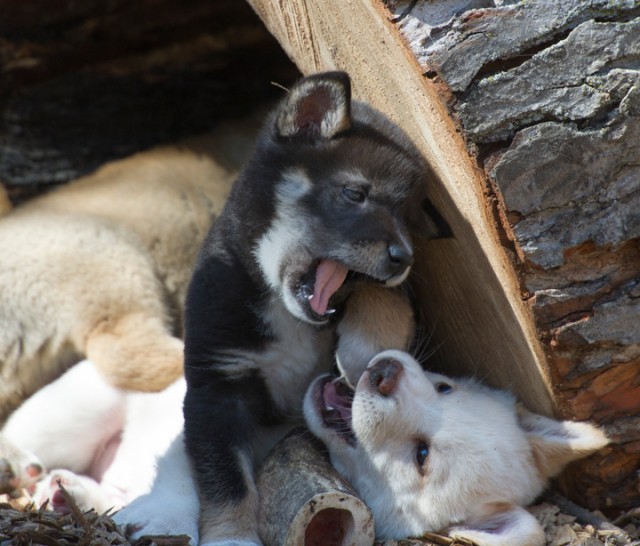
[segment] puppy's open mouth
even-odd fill
[[[334,260],[328,259],[321,259],[315,261],[307,273],[300,278],[296,291],[297,298],[309,316],[315,320],[323,322],[329,319],[344,300],[348,294],[348,290],[340,290],[352,281],[368,279],[372,281],[377,280],[363,274],[350,270],[344,265]]]
[[[318,320],[326,320],[335,312],[337,303],[335,296],[344,283],[349,273],[348,268],[333,260],[323,259],[315,262],[308,272],[300,280],[298,290],[298,296],[304,306],[312,317]]]
[[[318,402],[319,406],[318,410],[324,426],[332,429],[350,445],[355,446],[357,441],[352,428],[352,405],[354,396],[354,392],[343,380],[327,377],[320,385]]]

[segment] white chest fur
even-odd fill
[[[302,401],[307,387],[312,379],[322,373],[328,372],[333,360],[333,328],[319,328],[301,321],[292,316],[280,302],[273,302],[266,317],[275,338],[266,349],[258,355],[260,369],[275,403],[279,409],[296,418],[302,417]]]

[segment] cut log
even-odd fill
[[[157,145],[207,131],[219,120],[243,116],[264,101],[280,97],[283,91],[270,83],[275,81],[285,86],[298,76],[296,70],[247,4],[233,0],[189,0],[142,0],[133,4],[116,0],[70,3],[42,0],[26,1],[2,0],[0,26],[0,182],[7,184],[14,202],[35,194],[51,184],[62,183],[90,172],[102,163]]]
[[[257,481],[260,496],[259,525],[260,535],[266,546],[371,546],[374,541],[374,522],[370,511],[354,490],[333,468],[322,444],[304,429],[297,429],[291,433],[276,446],[259,471]]]
[[[253,7],[303,73],[339,68],[351,73],[356,95],[385,112],[410,134],[429,160],[440,181],[430,196],[452,227],[455,239],[422,244],[416,268],[417,291],[437,350],[430,363],[448,373],[474,374],[496,385],[512,389],[532,410],[575,419],[590,419],[604,425],[615,443],[574,469],[572,492],[582,504],[592,507],[630,507],[640,500],[640,484],[637,469],[640,464],[640,287],[640,119],[640,8],[636,2],[542,0],[504,3],[466,0],[392,1],[368,0],[272,3],[267,0],[249,0]]]

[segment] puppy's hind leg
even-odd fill
[[[192,373],[184,404],[185,426],[185,444],[191,459],[195,479],[199,486],[201,507],[200,516],[200,534],[201,544],[209,546],[256,546],[261,544],[257,531],[258,495],[254,481],[250,439],[254,438],[257,420],[255,413],[258,408],[258,391],[250,379],[236,381],[210,377],[207,383],[192,381],[196,374]]]
[[[134,312],[115,319],[102,322],[89,334],[86,345],[87,356],[96,366],[104,377],[113,385],[119,388],[147,392],[157,392],[165,388],[181,376],[183,372],[183,342],[169,333],[168,329],[159,318],[142,312]]]
[[[93,466],[99,474],[100,461],[108,464],[110,449],[117,440],[124,421],[126,397],[123,392],[105,383],[90,361],[82,361],[71,368],[57,380],[41,389],[26,401],[12,414],[2,431],[5,438],[21,449],[34,453],[46,468],[66,468],[78,473],[90,472]]]

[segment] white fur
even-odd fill
[[[120,434],[125,414],[125,394],[107,383],[100,377],[94,365],[88,361],[83,361],[72,368],[59,379],[40,390],[11,415],[3,430],[4,436],[15,445],[35,453],[48,469],[63,467],[74,472],[87,473],[92,466],[100,466],[100,456]]]
[[[388,357],[403,364],[394,392],[384,397],[370,384],[368,370],[359,380],[352,410],[352,426],[357,439],[355,448],[322,423],[311,386],[305,402],[305,415],[312,431],[328,445],[332,463],[353,485],[370,507],[375,517],[377,535],[381,538],[399,538],[450,529],[451,535],[473,540],[481,546],[500,545],[539,546],[545,541],[538,523],[520,507],[532,502],[545,486],[548,479],[570,460],[589,454],[607,443],[605,435],[587,424],[562,423],[527,413],[530,422],[522,424],[513,398],[507,393],[490,389],[468,379],[456,381],[440,375],[426,372],[407,353],[386,350],[375,358],[370,365]],[[429,445],[429,456],[423,468],[418,467],[416,452],[419,441]],[[442,382],[452,385],[454,390],[447,394],[438,392],[437,385]],[[543,427],[530,424],[540,417]]]
[[[48,477],[39,484],[34,499],[40,503],[53,496],[58,489],[57,480],[61,479],[80,507],[86,509],[119,508],[150,489],[155,475],[155,459],[165,451],[182,428],[181,406],[185,390],[185,383],[182,378],[160,393],[127,393],[113,387],[104,380],[90,361],[83,361],[73,367],[58,379],[32,396],[11,416],[2,432],[5,440],[20,449],[33,452],[44,466],[51,470]]]
[[[302,241],[310,239],[306,234],[308,222],[300,216],[300,211],[296,206],[298,202],[310,189],[311,183],[306,173],[300,168],[284,172],[282,181],[278,186],[277,203],[276,209],[278,214],[267,231],[258,241],[254,250],[254,255],[265,279],[272,289],[281,294],[285,305],[291,314],[303,321],[309,322],[309,318],[301,307],[292,291],[292,279],[297,279],[310,266],[313,259],[308,250],[302,246]],[[295,255],[300,265],[296,264],[296,268],[286,267],[286,259]]]
[[[198,523],[199,503],[198,494],[191,474],[190,465],[184,445],[183,434],[178,434],[165,454],[159,458],[157,476],[149,493],[139,497],[113,517],[117,524],[131,525],[132,539],[145,535],[186,535],[190,537],[192,545],[197,545],[199,541]]]
[[[306,388],[315,377],[325,371],[326,364],[331,358],[331,338],[333,334],[330,330],[316,330],[309,336],[309,330],[315,328],[307,323],[300,323],[278,302],[274,302],[268,309],[268,323],[274,325],[275,331],[287,331],[292,334],[284,339],[278,339],[259,355],[260,368],[277,407],[288,413],[295,410],[299,414],[292,417],[302,420],[301,408]],[[295,365],[283,366],[283,362],[295,363]]]
[[[156,459],[166,452],[173,441],[183,428],[182,405],[186,388],[185,380],[180,379],[159,393],[129,393],[127,397],[126,417],[122,433],[122,440],[114,459],[102,478],[101,485],[114,499],[122,499],[118,506],[124,506],[134,499],[150,490],[156,474]]]
[[[91,508],[102,514],[113,507],[112,499],[97,481],[89,477],[77,474],[65,469],[58,469],[51,472],[37,484],[32,499],[36,506],[40,506],[48,502],[48,507],[55,510],[69,512],[64,502],[65,509],[57,502],[57,493],[61,486],[73,497],[78,507],[84,510]]]

